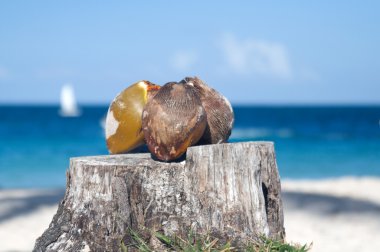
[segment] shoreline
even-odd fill
[[[311,251],[377,251],[380,245],[380,240],[377,238],[380,233],[380,194],[380,177],[356,177],[348,176],[346,177],[332,178],[317,180],[304,179],[300,180],[293,180],[285,179],[281,181],[282,191],[282,197],[284,209],[284,222],[287,240],[303,244],[308,244],[313,243]]]
[[[380,194],[376,190],[376,189],[380,190],[380,177],[374,176],[344,176],[340,177],[333,178],[313,179],[281,179],[281,187],[287,191],[300,191],[304,193],[314,193],[327,194],[338,197],[349,197],[354,199],[367,200],[375,203],[380,205]],[[372,188],[375,190],[365,191],[361,190],[365,188]]]
[[[286,241],[300,244],[313,243],[311,251],[376,251],[380,246],[380,240],[376,238],[380,232],[380,193],[380,177],[341,177],[339,178],[315,179],[283,179],[281,184],[286,235]],[[59,201],[63,199],[65,189],[0,189],[0,236],[3,240],[0,244],[0,251],[29,251],[33,248],[35,239],[39,237],[48,226],[57,210]]]

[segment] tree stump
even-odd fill
[[[277,239],[284,239],[283,217],[279,176],[276,163],[273,142],[242,142],[225,144],[197,146],[188,148],[185,161],[167,163],[152,159],[151,154],[129,154],[72,158],[67,176],[67,186],[65,195],[49,227],[36,242],[34,251],[120,251],[121,240],[128,244],[128,229],[139,231],[144,227],[151,230],[159,230],[168,235],[174,234],[187,236],[190,229],[198,233],[208,232],[223,240],[229,240],[238,245],[262,235]]]

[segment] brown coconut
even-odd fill
[[[170,82],[161,87],[157,93],[146,105],[143,111],[142,118],[142,126],[146,143],[151,153],[159,159],[164,161],[168,161],[178,159],[181,155],[185,153],[187,148],[197,143],[204,133],[207,123],[205,110],[202,105],[201,100],[193,86],[186,84],[181,84],[174,82]]]
[[[234,119],[234,115],[232,107],[228,99],[214,89],[208,86],[207,84],[197,77],[186,77],[180,82],[192,86],[196,89],[207,115],[207,126],[199,144],[214,144],[226,142],[231,134],[231,131],[233,127]]]

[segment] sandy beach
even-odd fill
[[[380,246],[380,178],[359,178],[348,177],[339,179],[317,180],[283,180],[282,184],[285,219],[285,225],[288,241],[304,244],[313,243],[312,251],[377,251]],[[48,226],[57,209],[58,202],[62,199],[65,190],[0,190],[0,251],[29,251],[33,248],[35,239],[40,236]]]
[[[358,178],[346,177],[346,178],[323,180],[316,181],[310,180],[295,181],[291,180],[283,180],[282,183],[285,225],[287,236],[287,240],[297,242],[303,244],[313,242],[313,246],[311,251],[327,251],[331,252],[336,251],[379,251],[380,243],[380,178]]]

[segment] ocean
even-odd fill
[[[229,142],[248,141],[273,141],[275,145],[277,161],[281,178],[301,179],[303,178],[314,179],[344,176],[380,176],[380,106],[234,106],[235,118],[235,125]],[[1,105],[0,110],[0,188],[50,188],[65,187],[65,173],[69,165],[69,158],[86,155],[103,155],[108,153],[105,145],[104,132],[101,126],[101,120],[106,116],[107,106],[87,106],[81,107],[82,113],[80,117],[69,118],[59,116],[59,106],[9,106]]]

